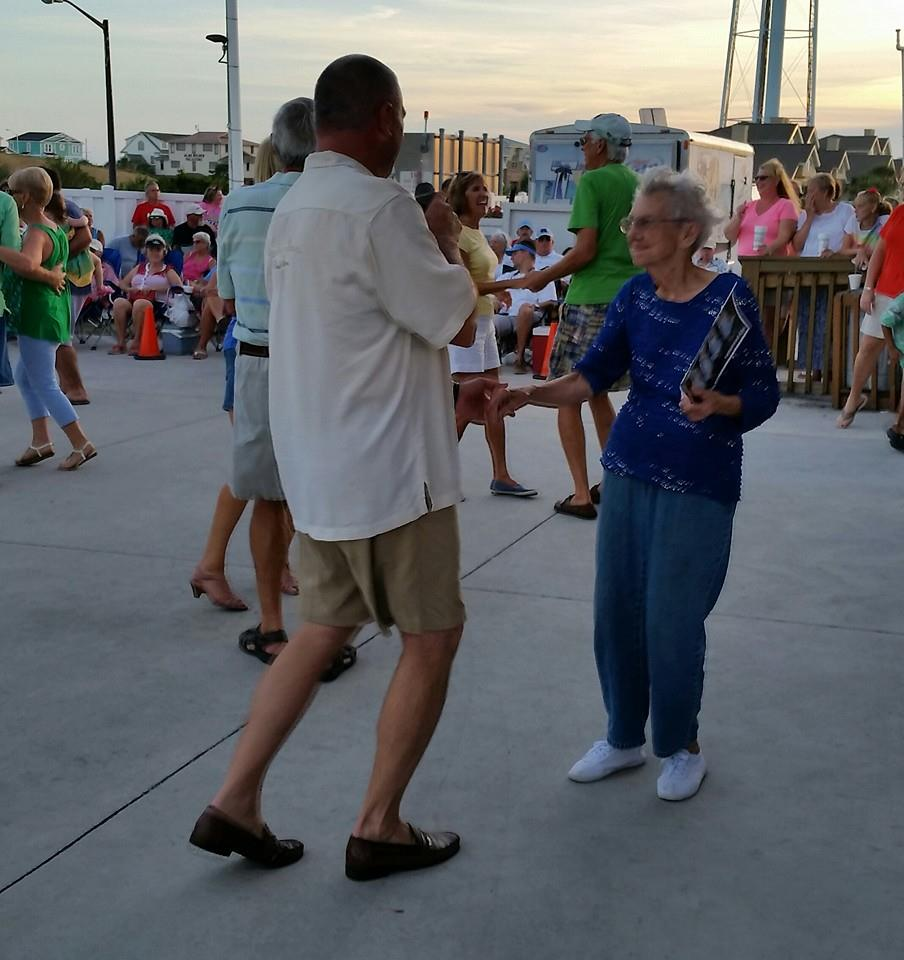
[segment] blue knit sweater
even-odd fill
[[[610,304],[604,325],[589,351],[576,368],[596,393],[606,390],[629,370],[632,384],[628,399],[618,415],[602,458],[603,468],[617,475],[639,479],[678,493],[693,493],[727,503],[740,499],[743,433],[763,424],[775,411],[780,400],[775,370],[760,325],[758,305],[746,281],[732,274],[720,274],[690,302],[676,303],[660,299],[648,273],[629,279]],[[713,416],[693,424],[679,409],[680,383],[720,309],[735,285],[738,304],[754,326],[726,368],[716,390],[741,397],[742,411],[739,418]]]

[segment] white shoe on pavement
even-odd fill
[[[682,801],[694,796],[698,791],[707,772],[705,760],[702,753],[692,754],[686,750],[682,750],[661,761],[661,771],[657,781],[657,794],[660,799],[671,801]]]
[[[567,777],[573,781],[582,783],[600,780],[620,770],[642,765],[646,760],[643,748],[618,749],[611,746],[606,739],[595,742],[583,757],[570,769]]]

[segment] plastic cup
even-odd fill
[[[827,234],[819,234],[817,237],[817,255],[820,256],[828,250],[829,242],[829,238]]]
[[[759,251],[766,246],[766,227],[763,225],[758,225],[754,227],[754,233],[753,244],[755,251]]]
[[[848,274],[849,289],[852,291],[856,291],[861,288],[862,278],[862,273]]]

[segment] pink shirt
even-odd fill
[[[748,204],[741,222],[737,243],[738,255],[749,256],[755,255],[754,240],[754,231],[756,226],[764,226],[766,230],[765,241],[764,245],[771,245],[777,238],[781,220],[792,220],[796,225],[798,218],[798,213],[791,201],[785,198],[780,198],[761,214],[756,211],[758,201],[754,201]],[[791,255],[790,243],[786,254]]]
[[[182,272],[182,276],[185,281],[193,282],[201,279],[213,262],[213,258],[208,254],[198,255],[191,253],[184,259]]]

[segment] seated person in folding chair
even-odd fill
[[[167,245],[164,239],[152,233],[148,238],[145,247],[146,260],[140,263],[123,278],[122,287],[128,297],[115,300],[113,307],[113,316],[117,340],[109,354],[136,353],[140,342],[141,330],[146,309],[149,305],[153,311],[155,323],[162,323],[165,319],[165,309],[170,299],[171,291],[177,287],[181,293],[182,283],[180,275],[165,263]],[[133,339],[128,350],[126,336],[131,323]]]
[[[520,373],[528,372],[530,368],[525,361],[525,353],[533,328],[553,314],[557,305],[557,297],[554,284],[550,282],[538,294],[526,289],[510,289],[506,291],[508,303],[507,314],[497,314],[494,318],[497,335],[504,335],[514,330],[516,335],[514,371]],[[520,279],[535,271],[536,247],[532,240],[517,241],[507,252],[518,272],[505,275],[513,280]]]
[[[88,247],[94,269],[89,293],[81,307],[77,321],[78,338],[80,343],[85,343],[92,336],[102,336],[109,323],[109,313],[112,309],[112,296],[116,293],[121,293],[120,282],[117,272],[108,260],[103,259],[104,249],[100,240],[94,238]],[[91,349],[96,349],[96,343]]]
[[[192,299],[200,313],[199,342],[192,359],[201,360],[208,358],[207,346],[222,324],[225,333],[226,320],[224,303],[218,292],[216,262],[214,261],[203,278],[192,284]]]

